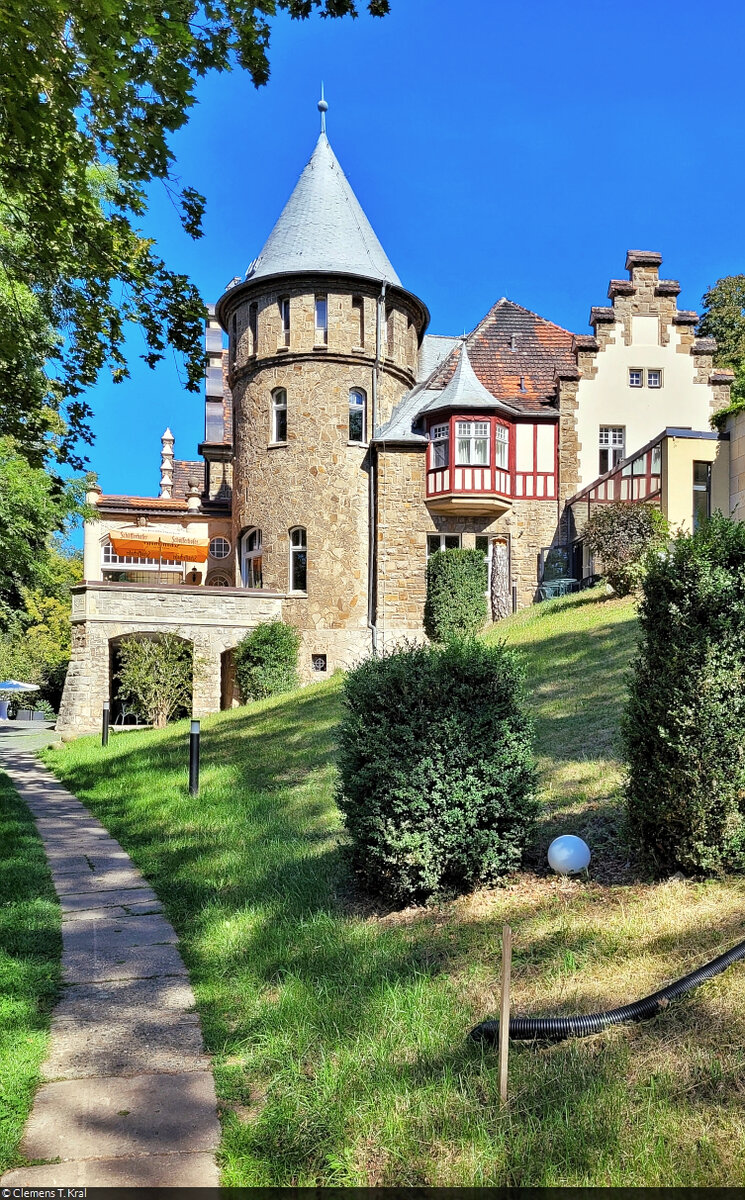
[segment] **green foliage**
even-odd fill
[[[171,633],[164,633],[144,638],[128,637],[119,644],[119,667],[116,673],[119,695],[125,700],[131,702],[150,724],[162,729],[171,718],[190,710],[192,697],[193,654],[191,644]]]
[[[451,890],[461,892],[496,879],[518,867],[537,812],[530,726],[521,692],[521,677],[515,656],[501,644],[490,646],[476,640],[462,640],[443,647],[411,647],[365,662],[347,675],[344,686],[344,714],[339,735],[340,782],[337,797],[352,841],[351,862],[367,884],[404,903]]]
[[[85,479],[79,478],[65,482],[40,468],[33,468],[11,439],[0,437],[0,629],[10,610],[22,608],[24,589],[45,585],[50,577],[55,575],[55,564],[49,561],[48,538],[53,531],[66,531],[84,510]]]
[[[424,612],[424,628],[429,638],[436,642],[447,643],[454,638],[473,635],[479,632],[487,619],[487,570],[482,551],[473,549],[452,549],[433,553],[427,563],[427,588]]]
[[[278,620],[259,625],[242,639],[234,651],[237,679],[243,703],[290,691],[299,686],[297,667],[301,637],[297,628]]]
[[[702,302],[705,311],[697,328],[697,335],[714,337],[717,342],[715,361],[716,365],[734,370],[735,376],[730,395],[730,405],[713,416],[712,421],[718,428],[722,428],[728,416],[743,410],[745,406],[745,274],[723,277],[703,295]]]
[[[590,552],[602,560],[603,574],[618,596],[625,596],[638,588],[644,576],[646,556],[648,552],[665,544],[669,536],[669,528],[666,520],[658,508],[651,503],[618,503],[597,505],[584,528],[582,536]]]
[[[145,361],[152,365],[163,357],[166,341],[186,357],[188,389],[201,389],[205,362],[202,339],[205,309],[196,289],[185,276],[170,270],[137,226],[148,208],[148,184],[161,180],[189,236],[200,237],[204,198],[174,177],[170,136],[187,122],[201,76],[241,65],[257,86],[268,80],[269,18],[282,9],[293,17],[357,15],[355,0],[259,0],[245,4],[216,0],[205,6],[190,0],[165,8],[155,0],[113,0],[93,5],[76,0],[12,0],[0,8],[0,225],[0,413],[0,433],[12,433],[38,466],[39,437],[56,428],[55,452],[61,460],[81,465],[74,448],[77,437],[89,441],[90,408],[81,396],[107,361],[116,382],[128,376],[122,345],[129,322],[138,322],[145,334]],[[367,7],[374,16],[387,12],[388,0],[370,0]],[[16,414],[21,408],[29,418],[28,433]]]
[[[641,636],[623,728],[628,768],[627,799],[630,828],[645,855],[660,874],[678,868],[688,872],[719,873],[727,868],[745,869],[745,761],[742,732],[745,727],[745,525],[716,515],[692,536],[678,535],[668,550],[650,558],[639,609]]]

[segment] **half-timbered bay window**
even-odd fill
[[[495,429],[495,463],[496,467],[504,471],[508,470],[509,457],[509,432],[506,426],[497,423]]]
[[[456,421],[456,465],[474,465],[485,466],[489,464],[489,441],[490,423],[486,421],[476,421],[472,422]]]
[[[448,423],[434,426],[430,431],[430,440],[432,444],[431,455],[431,468],[445,468],[448,466],[449,454],[449,426]]]

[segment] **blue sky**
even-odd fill
[[[681,281],[680,307],[699,309],[702,293],[720,277],[745,270],[743,125],[745,104],[740,67],[745,11],[735,0],[708,5],[638,0],[608,6],[547,0],[520,5],[488,0],[391,0],[391,14],[383,19],[293,22],[281,16],[273,25],[270,83],[258,91],[240,71],[203,80],[189,123],[173,140],[177,176],[207,196],[205,235],[199,243],[185,236],[161,185],[153,186],[150,212],[143,226],[173,269],[188,273],[209,302],[258,254],[316,143],[320,79],[325,82],[330,142],[403,284],[425,301],[431,312],[430,332],[456,334],[470,329],[502,294],[577,332],[586,333],[590,305],[604,303],[609,278],[623,277],[628,247],[661,251],[664,275]],[[153,372],[139,362],[143,339],[136,331],[128,342],[132,379],[114,387],[104,373],[91,394],[96,442],[88,454],[105,493],[157,495],[161,433],[168,424],[176,435],[176,457],[193,458],[203,434],[203,401],[183,390],[179,365],[172,354]]]

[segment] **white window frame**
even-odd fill
[[[349,393],[348,436],[348,441],[361,444],[366,444],[367,397],[365,391],[360,388],[351,388]],[[362,416],[361,435],[359,438],[352,436],[352,415],[361,411]]]
[[[655,368],[655,369],[647,369],[647,387],[657,390],[663,387],[663,373],[662,369]],[[654,384],[651,380],[651,376],[656,376],[658,381]]]
[[[611,470],[625,457],[625,427],[607,426],[599,426],[598,445],[599,452],[598,465],[598,471],[601,476]],[[603,470],[599,457],[605,452],[608,456],[608,466]]]
[[[426,549],[426,558],[428,559],[434,553],[440,550],[445,551],[449,549],[461,548],[462,544],[461,534],[453,534],[441,533],[439,534],[427,534]],[[457,546],[447,546],[445,541],[449,541],[457,539]],[[435,539],[440,543],[436,546],[432,545]]]
[[[262,568],[261,562],[263,555],[262,532],[258,527],[251,527],[243,533],[240,543],[240,554],[241,580],[243,587],[259,589],[263,587]],[[254,564],[259,559],[259,582],[255,583],[256,575],[256,569]],[[248,544],[250,539],[256,537],[253,547],[249,548]]]
[[[278,303],[280,315],[281,327],[281,333],[280,344],[289,347],[290,343],[291,317],[290,300],[289,296],[279,297]]]
[[[443,469],[449,467],[449,443],[450,437],[449,422],[431,427],[429,435],[431,446],[430,459],[431,469]]]
[[[294,593],[307,594],[307,573],[308,569],[307,550],[307,528],[299,526],[289,529],[289,592]],[[305,553],[305,588],[295,587],[295,560],[300,553]],[[302,541],[296,543],[294,539],[295,535],[302,535]]]
[[[455,464],[461,466],[489,467],[490,463],[490,421],[462,421],[455,421],[455,439],[456,447]],[[477,459],[475,453],[476,443],[486,443],[486,456],[484,460]],[[467,452],[467,457],[462,456]]]
[[[209,548],[209,553],[210,557],[216,560],[224,560],[230,555],[232,547],[230,541],[222,535],[216,535],[210,539]],[[220,552],[217,552],[218,548]]]
[[[644,370],[641,368],[629,368],[628,373],[628,386],[634,388],[642,388],[644,385]],[[638,377],[638,382],[634,382],[632,377]]]
[[[283,444],[287,442],[287,413],[288,409],[287,400],[287,393],[285,388],[275,388],[271,394],[272,407],[271,424],[271,440],[272,444]],[[280,418],[284,416],[284,437],[279,437],[280,429]]]
[[[205,586],[210,587],[229,587],[233,586],[229,576],[224,571],[218,570],[214,570],[208,574],[205,582]]]
[[[325,295],[315,295],[315,345],[328,345],[328,297]],[[322,318],[319,322],[319,316]]]
[[[497,422],[495,424],[495,468],[505,471],[509,469],[509,428]]]

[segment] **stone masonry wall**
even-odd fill
[[[368,652],[369,454],[367,443],[349,441],[349,392],[360,388],[367,396],[366,439],[371,436],[377,292],[361,281],[345,291],[334,290],[330,279],[319,279],[317,287],[290,286],[258,295],[249,292],[236,310],[235,348],[231,378],[235,417],[233,539],[236,548],[247,528],[261,529],[263,588],[289,593],[291,530],[301,526],[307,533],[307,594],[289,594],[283,605],[284,619],[296,624],[302,633],[301,672],[303,678],[314,678],[313,659],[326,654],[328,672],[344,667]],[[385,420],[401,397],[414,383],[419,337],[415,310],[398,291],[390,300],[389,337],[384,346],[378,378],[376,423]],[[272,391],[282,387],[287,393],[287,442],[272,442]],[[328,307],[328,344],[316,344],[315,298],[324,294]],[[285,350],[278,299],[290,296],[290,347]],[[258,304],[256,355],[248,312],[248,303]],[[359,311],[352,302],[361,297],[364,307],[364,331],[360,339]]]
[[[61,732],[75,735],[96,731],[100,726],[103,702],[110,699],[110,640],[130,634],[172,632],[193,643],[195,662],[193,701],[193,714],[198,717],[219,711],[221,703],[221,655],[236,645],[244,635],[261,622],[281,617],[282,597],[217,588],[154,587],[103,583],[81,585],[73,589],[72,628],[72,652],[57,727]]]
[[[508,535],[510,540],[510,584],[517,586],[517,607],[524,607],[536,599],[539,552],[555,543],[558,530],[560,506],[556,500],[515,500],[510,510],[497,517],[431,513],[424,502],[426,449],[386,446],[378,455],[377,491],[378,597],[377,624],[380,638],[385,646],[404,638],[421,637],[426,587],[426,557],[427,535],[434,533],[460,534],[463,547],[474,547],[476,535]]]

